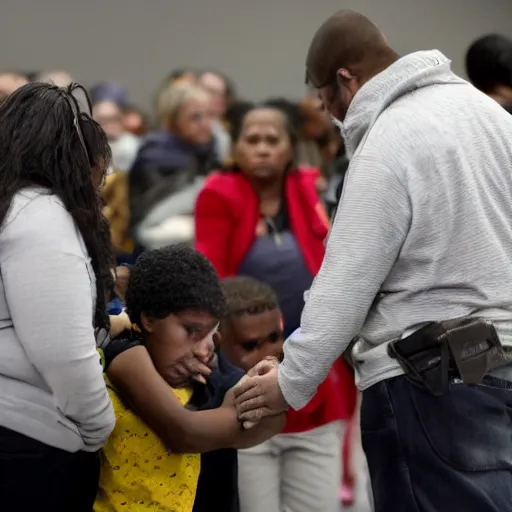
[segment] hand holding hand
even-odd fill
[[[279,387],[277,375],[278,375],[278,362],[276,358],[266,358],[249,371],[247,377],[241,380],[234,389],[236,406],[238,415],[243,424],[246,429],[251,428],[263,418],[269,416],[276,416],[286,411],[288,407]]]

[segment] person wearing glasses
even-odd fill
[[[90,512],[97,490],[99,474],[99,451],[114,428],[115,418],[103,377],[95,339],[107,337],[109,326],[106,303],[112,282],[109,231],[103,216],[99,190],[110,161],[110,151],[105,134],[88,112],[81,112],[77,96],[82,92],[80,86],[72,85],[64,89],[45,83],[30,83],[16,90],[0,107],[0,496],[2,512],[26,510]]]
[[[343,9],[326,20],[313,35],[306,59],[307,80],[340,127],[350,162],[322,266],[311,288],[301,318],[301,328],[284,343],[284,360],[278,365],[262,365],[235,390],[240,419],[253,422],[289,407],[297,411],[309,403],[341,352],[353,365],[362,395],[361,418],[362,441],[369,466],[376,512],[401,511],[434,511],[495,512],[512,509],[512,176],[510,172],[512,118],[498,103],[452,72],[450,60],[437,50],[416,52],[400,57],[374,23],[360,13]]]
[[[129,175],[131,220],[135,237],[142,246],[149,249],[157,248],[179,242],[191,242],[194,237],[193,211],[196,198],[206,176],[211,170],[219,167],[215,152],[212,127],[213,117],[211,96],[199,86],[185,82],[168,86],[159,96],[158,106],[162,128],[149,134],[139,150]]]

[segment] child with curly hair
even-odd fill
[[[225,309],[225,301],[216,272],[206,258],[189,246],[178,245],[144,253],[132,269],[126,294],[127,311],[136,328],[109,343],[104,351],[109,390],[116,414],[117,422],[113,433],[103,451],[100,485],[94,512],[166,511],[183,512],[199,511],[196,494],[208,493],[208,489],[201,490],[200,472],[212,471],[211,459],[201,457],[201,453],[217,457],[218,467],[227,468],[217,477],[217,486],[224,486],[225,503],[208,503],[211,510],[233,511],[238,509],[236,474],[236,449],[256,445],[282,430],[284,417],[272,418],[257,428],[244,431],[237,417],[231,389],[244,374],[215,353],[214,338]]]

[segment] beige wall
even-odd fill
[[[118,80],[128,87],[134,100],[144,107],[149,107],[154,89],[163,76],[173,68],[185,65],[196,67],[212,66],[224,70],[236,81],[241,95],[251,99],[260,99],[269,95],[299,96],[303,93],[304,59],[309,41],[318,25],[329,15],[340,8],[352,7],[366,14],[379,24],[398,51],[404,53],[419,49],[439,48],[453,59],[455,69],[462,73],[465,48],[471,40],[484,33],[497,32],[512,36],[512,0],[173,0],[2,0],[0,11],[0,69],[12,67],[25,69],[62,68],[69,70],[76,78],[90,84],[102,79]]]

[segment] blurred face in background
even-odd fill
[[[53,84],[59,87],[67,87],[73,80],[69,73],[65,71],[47,71],[43,72],[38,76],[37,81],[39,81]]]
[[[102,101],[94,105],[93,110],[93,118],[98,122],[105,132],[109,141],[116,141],[125,131],[123,114],[119,106],[115,102],[109,101]]]
[[[244,118],[241,131],[235,146],[235,163],[248,178],[259,180],[274,180],[283,176],[285,171],[293,160],[294,152],[291,136],[288,130],[288,122],[285,115],[277,110],[266,108],[258,108],[247,113]]]
[[[303,100],[300,105],[301,112],[303,119],[302,129],[306,138],[311,140],[320,138],[333,129],[331,118],[329,114],[324,110],[322,102],[319,98],[312,95],[308,95]]]
[[[197,76],[194,72],[190,71],[186,71],[181,74],[181,75],[174,77],[170,80],[168,85],[174,85],[182,83],[195,84],[197,81]]]
[[[199,79],[199,83],[211,96],[214,116],[218,119],[224,118],[228,105],[227,90],[227,85],[224,79],[220,76],[211,72],[205,72]]]
[[[198,95],[185,101],[181,107],[171,128],[180,138],[192,144],[202,145],[211,142],[213,136],[212,125],[214,117],[210,97],[206,95]]]
[[[28,83],[27,77],[13,73],[5,73],[0,75],[0,101],[4,100],[12,93],[20,87]]]
[[[137,136],[143,135],[147,132],[147,128],[145,120],[142,114],[136,109],[132,108],[124,109],[123,117],[123,121],[124,129],[128,132]]]

